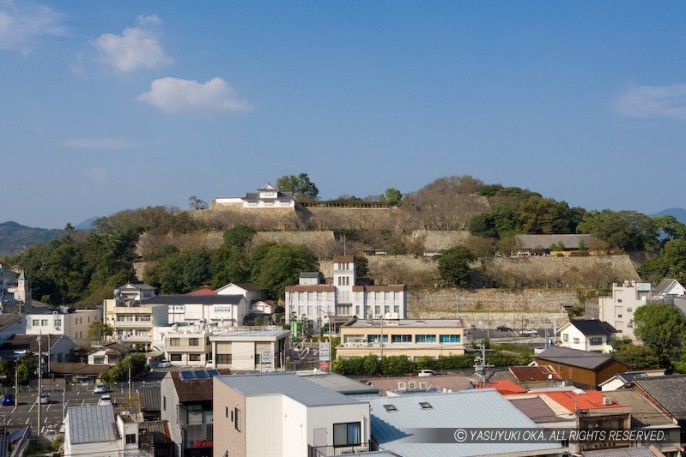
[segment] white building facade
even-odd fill
[[[89,326],[94,322],[103,320],[103,314],[102,309],[82,310],[76,310],[70,313],[65,307],[61,307],[60,311],[54,311],[52,314],[38,313],[27,314],[25,322],[25,333],[31,335],[47,334],[58,335],[63,335],[68,337],[79,345],[85,345],[89,344],[92,338],[88,335]]]
[[[648,299],[652,297],[652,287],[650,283],[646,283],[631,281],[626,281],[620,285],[616,283],[612,285],[612,295],[609,297],[600,297],[598,301],[599,320],[604,321],[612,325],[617,331],[620,337],[625,336],[635,341],[633,316],[636,310],[641,306],[645,305]]]

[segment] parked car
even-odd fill
[[[503,326],[498,326],[496,330],[498,331],[505,332],[510,332],[513,330],[510,327],[502,325]]]
[[[105,384],[103,383],[99,383],[98,385],[97,383],[93,391],[93,394],[103,394],[108,392],[109,391],[109,387]]]
[[[422,369],[424,370],[420,370],[418,374],[419,377],[426,377],[433,376],[437,374],[434,370],[426,369]]]
[[[526,329],[521,332],[522,337],[523,336],[538,336],[538,331],[535,329]]]
[[[41,393],[39,397],[36,397],[36,404],[40,403],[41,404],[49,404],[50,400],[50,394],[46,393]]]
[[[172,366],[171,362],[170,362],[166,360],[162,360],[158,362],[157,367],[160,368],[168,368]]]
[[[114,404],[113,400],[110,394],[106,394],[101,396],[98,402],[98,405],[103,405]]]
[[[2,397],[2,406],[15,406],[15,399],[13,395],[11,394],[7,394]]]

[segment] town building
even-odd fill
[[[280,370],[285,367],[286,359],[290,337],[290,331],[278,326],[266,326],[264,327],[241,327],[219,330],[210,336],[212,366],[216,368],[229,368],[233,371],[271,371]]]
[[[248,309],[246,296],[238,294],[233,295],[219,294],[213,295],[162,295],[156,296],[142,302],[142,305],[161,306],[168,311],[167,321],[169,324],[186,322],[191,325],[204,324],[216,325],[221,327],[242,325]]]
[[[340,323],[354,317],[376,319],[383,318],[405,319],[407,312],[407,289],[405,285],[389,285],[385,286],[367,285],[356,274],[353,256],[341,256],[333,258],[333,281],[329,284],[314,283],[322,277],[316,272],[302,272],[298,285],[285,287],[286,314],[296,318],[301,322],[306,321],[310,330],[319,329],[324,325],[334,321]]]
[[[627,337],[635,341],[633,316],[637,308],[646,304],[648,299],[653,296],[651,284],[632,281],[624,281],[622,285],[615,283],[612,284],[612,295],[605,297],[598,297],[597,304],[593,302],[586,303],[586,315],[588,318],[597,319],[604,321],[612,325],[617,331],[618,337]]]
[[[103,313],[102,308],[92,309],[83,309],[75,310],[66,306],[61,306],[57,308],[42,310],[44,312],[38,312],[41,308],[35,308],[32,313],[26,314],[25,319],[26,326],[24,332],[29,335],[50,334],[67,336],[80,346],[90,346],[92,339],[89,335],[89,326],[94,322],[103,320]]]
[[[594,253],[602,245],[601,241],[589,234],[537,234],[535,235],[515,235],[515,249],[514,256],[549,255],[572,256],[580,252],[587,254]]]
[[[153,456],[153,454],[139,449],[138,424],[129,413],[123,413],[115,417],[112,405],[88,405],[69,407],[66,414],[65,422],[64,457],[88,456],[115,457],[125,455],[133,457],[140,456]]]
[[[369,451],[370,434],[370,410],[368,402],[358,400],[323,387],[293,373],[271,373],[258,375],[219,376],[214,378],[214,442],[215,456],[227,455],[248,457],[265,456],[325,456]]]
[[[51,362],[59,363],[68,361],[76,345],[71,339],[63,335],[54,335],[44,334],[40,336],[21,334],[17,334],[11,336],[0,345],[0,358],[10,360],[18,360],[26,354],[32,354],[38,357],[40,356],[44,372],[49,372]]]
[[[175,444],[175,457],[211,457],[213,453],[213,436],[220,435],[225,435],[227,431],[218,429],[217,434],[213,435],[213,378],[221,374],[230,374],[229,370],[196,369],[192,370],[169,371],[160,383],[161,406],[160,415],[161,420],[167,421],[171,438]]]
[[[87,356],[87,361],[88,365],[107,365],[111,366],[121,362],[130,351],[127,347],[119,343],[108,343],[92,350]]]
[[[111,340],[124,344],[138,346],[142,348],[150,348],[153,344],[153,328],[168,325],[168,305],[141,302],[137,300],[125,299],[120,295],[112,299],[106,299],[103,304],[104,322],[115,330]]]
[[[586,351],[608,353],[613,351],[611,343],[613,335],[617,333],[616,329],[606,322],[595,319],[572,319],[561,327],[559,332],[560,346],[575,349]]]
[[[594,389],[599,389],[600,384],[617,374],[629,371],[628,365],[616,359],[612,355],[556,346],[550,347],[535,355],[536,365],[551,365],[563,380],[573,382],[576,387]]]
[[[242,197],[218,197],[212,200],[212,208],[224,206],[239,206],[245,208],[265,209],[280,208],[295,208],[296,199],[291,192],[282,192],[268,182],[256,191],[247,193]]]
[[[438,319],[417,320],[394,319],[362,320],[354,319],[340,327],[341,344],[336,348],[337,357],[344,359],[351,357],[361,357],[372,354],[382,357],[403,355],[412,360],[422,357],[437,358],[441,356],[463,355],[465,350],[464,341],[464,331],[461,320],[457,319],[436,320]]]

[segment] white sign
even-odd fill
[[[272,352],[271,349],[263,349],[261,350],[260,359],[260,369],[262,370],[265,365],[270,369],[272,368],[273,360]]]
[[[185,305],[174,305],[170,306],[170,312],[175,314],[176,313],[184,313],[185,311]]]
[[[322,361],[330,361],[330,343],[328,342],[320,342],[319,345],[319,360]]]

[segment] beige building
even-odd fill
[[[92,339],[88,334],[89,328],[92,322],[98,321],[102,321],[103,317],[102,309],[82,310],[74,310],[67,307],[60,307],[59,311],[44,313],[32,313],[26,315],[26,324],[25,333],[29,335],[49,334],[56,335],[63,335],[68,337],[78,345],[83,346],[89,346]]]
[[[104,322],[114,328],[114,334],[112,339],[123,344],[133,344],[145,347],[150,347],[153,342],[153,327],[162,326],[168,324],[168,311],[166,305],[152,304],[141,304],[137,301],[126,301],[120,298],[104,299]]]
[[[445,320],[387,320],[358,320],[341,326],[340,330],[341,344],[335,349],[338,358],[361,357],[371,354],[382,356],[390,356],[405,355],[414,360],[419,357],[428,357],[437,358],[441,356],[464,355],[464,330],[459,319]]]
[[[166,360],[171,362],[173,366],[194,366],[203,367],[207,364],[211,363],[212,357],[212,351],[209,338],[212,333],[210,331],[194,327],[187,327],[167,332],[164,336],[164,350]]]
[[[270,373],[257,375],[214,376],[214,393],[213,412],[214,440],[213,453],[215,457],[230,456],[253,457],[264,456],[283,457],[345,454],[368,451],[370,435],[370,404],[323,387],[293,373]]]
[[[288,347],[290,331],[277,326],[267,326],[265,327],[236,327],[218,331],[212,334],[209,338],[211,346],[211,359],[213,368],[228,368],[234,371],[272,371],[280,369],[285,366],[285,359]]]

